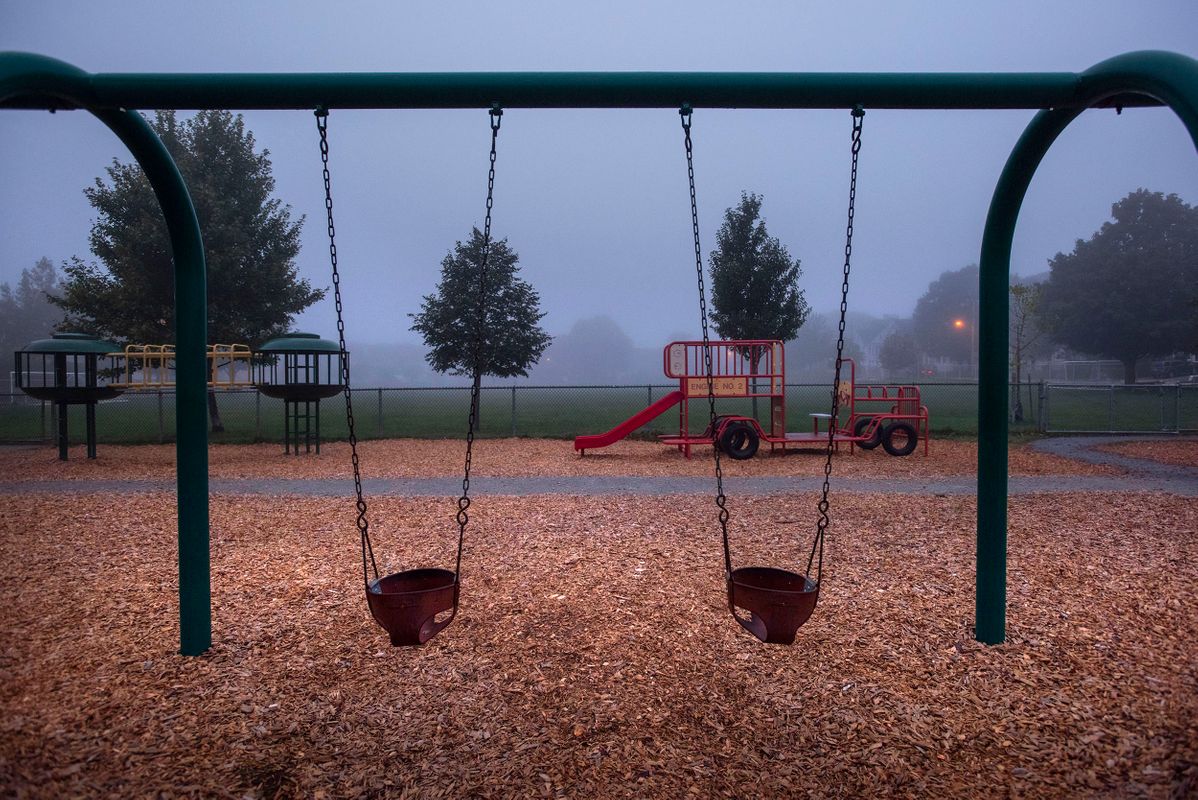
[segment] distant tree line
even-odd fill
[[[15,391],[7,382],[7,372],[13,368],[13,353],[35,340],[50,337],[61,319],[61,312],[49,302],[48,296],[59,291],[59,279],[57,271],[49,258],[42,257],[32,267],[23,269],[15,287],[0,282],[0,355],[3,359],[6,374],[5,391]]]
[[[1142,358],[1198,351],[1198,207],[1187,205],[1176,194],[1166,195],[1139,189],[1113,205],[1110,220],[1087,240],[1078,239],[1071,254],[1058,253],[1049,263],[1051,271],[1037,314],[1056,341],[1072,348],[1118,360],[1123,364],[1126,384],[1136,382],[1136,362]]]
[[[1136,381],[1136,363],[1147,357],[1198,352],[1198,209],[1175,196],[1139,189],[1113,205],[1110,219],[1089,238],[1048,260],[1048,272],[1012,284],[1009,299],[1012,380],[1021,380],[1027,363],[1060,349],[1122,362],[1126,382]],[[164,110],[150,122],[176,160],[188,184],[200,219],[209,273],[209,339],[254,344],[287,330],[295,315],[325,295],[296,274],[301,220],[291,220],[290,208],[272,196],[274,184],[267,150],[258,151],[240,116],[220,111],[202,112],[181,121]],[[23,271],[15,286],[0,284],[0,353],[7,354],[56,330],[81,329],[123,342],[172,343],[174,326],[173,268],[165,226],[154,195],[138,165],[115,162],[84,192],[98,214],[89,238],[95,262],[72,258],[63,265],[63,278],[45,257]],[[477,334],[483,375],[526,378],[544,356],[544,367],[532,373],[564,382],[642,380],[646,370],[620,364],[643,355],[608,316],[582,320],[555,342],[540,325],[544,316],[536,288],[519,276],[518,255],[505,238],[487,242],[474,230],[442,259],[440,281],[412,318],[412,329],[424,337],[426,364],[438,374],[470,375]],[[838,322],[833,315],[812,314],[801,287],[801,261],[765,229],[762,197],[747,191],[725,213],[706,266],[713,337],[786,340],[791,380],[823,380],[833,366]],[[973,365],[978,353],[978,266],[943,271],[928,287],[907,320],[849,313],[844,354],[859,359],[867,345],[876,347],[881,366],[893,375],[914,377],[930,359]],[[478,277],[485,254],[489,271],[481,304]],[[213,398],[213,429],[220,425]],[[744,353],[754,364],[761,353]]]
[[[1146,358],[1198,353],[1198,209],[1175,196],[1138,189],[1112,206],[1112,218],[1087,240],[1079,239],[1070,254],[1059,253],[1048,262],[1048,273],[1010,285],[1009,314],[1012,380],[1020,381],[1026,362],[1061,349],[1092,358],[1117,360],[1123,364],[1125,383],[1137,381],[1137,363]],[[914,367],[911,356],[941,358],[960,363],[974,363],[978,354],[978,266],[972,265],[940,275],[921,297],[908,324],[899,324],[882,345],[881,360],[883,367],[902,373]]]

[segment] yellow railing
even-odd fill
[[[240,344],[215,344],[208,346],[209,372],[209,385],[218,388],[244,387],[253,385],[252,353],[248,345]]]
[[[109,354],[120,373],[119,379],[113,380],[110,385],[128,390],[148,389],[174,385],[174,375],[173,361],[175,353],[173,345],[127,345],[122,352]]]
[[[152,389],[173,388],[175,384],[175,346],[167,344],[134,344],[125,346],[124,351],[108,354],[114,361],[114,365],[119,372],[117,379],[110,382],[111,386],[131,391]],[[252,386],[252,353],[249,347],[243,344],[214,344],[207,347],[209,386],[216,388],[231,388]]]

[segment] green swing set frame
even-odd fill
[[[1198,150],[1198,60],[1170,52],[1144,51],[1116,56],[1080,73],[508,73],[90,74],[59,60],[28,53],[0,52],[0,109],[89,110],[117,135],[147,174],[166,218],[175,262],[177,387],[176,401],[180,627],[181,654],[198,656],[212,645],[211,616],[206,399],[206,274],[201,233],[186,185],[165,148],[137,109],[201,109],[490,108],[498,102],[504,108],[708,108],[846,109],[1028,109],[1037,111],[1009,156],[993,194],[984,229],[979,266],[979,454],[978,458],[975,635],[983,643],[998,644],[1005,639],[1008,445],[1007,386],[1008,339],[1007,316],[1012,239],[1021,204],[1039,163],[1058,136],[1084,109],[1095,107],[1169,106],[1181,120]]]

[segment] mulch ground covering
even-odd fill
[[[174,504],[170,495],[0,495],[0,795],[22,797],[197,796],[210,797],[1189,797],[1198,791],[1198,500],[1159,495],[1048,495],[1013,499],[1010,511],[1008,641],[992,648],[973,641],[974,509],[971,498],[834,495],[828,567],[819,607],[793,647],[762,646],[731,621],[724,604],[721,554],[711,498],[480,498],[471,508],[459,619],[422,649],[391,649],[365,610],[350,502],[315,498],[215,497],[212,506],[214,645],[202,658],[178,657]],[[814,495],[785,499],[731,498],[735,563],[793,566],[804,558],[814,520]],[[454,503],[381,498],[370,505],[380,566],[452,565]]]
[[[1198,467],[1198,439],[1189,438],[1177,440],[1164,440],[1124,442],[1101,446],[1097,449],[1135,458],[1141,458],[1179,466]]]
[[[579,456],[568,439],[483,439],[475,442],[474,474],[494,476],[575,475],[711,476],[712,472],[711,448],[697,448],[688,460],[676,450],[650,441],[626,441]],[[6,480],[81,479],[140,479],[173,476],[176,452],[173,445],[127,446],[101,445],[96,460],[88,460],[82,447],[72,448],[69,462],[60,462],[53,446],[0,452],[0,473]],[[349,477],[350,469],[349,446],[343,442],[323,445],[321,454],[285,455],[278,444],[210,446],[210,473],[213,477],[232,478],[284,477],[299,478]],[[976,474],[977,443],[969,441],[933,440],[929,456],[924,457],[922,447],[909,457],[891,457],[880,448],[870,451],[843,449],[835,461],[834,474],[862,478],[910,478]],[[364,477],[443,477],[461,474],[464,458],[465,440],[405,440],[366,441],[359,445]],[[750,476],[773,475],[823,476],[823,453],[813,450],[763,453],[745,462],[722,458],[725,474]],[[1089,464],[1033,451],[1024,444],[1010,445],[1010,475],[1119,475],[1118,468]]]

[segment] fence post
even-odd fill
[[[261,392],[255,391],[255,441],[261,440]]]
[[[383,437],[384,422],[383,413],[383,388],[379,387],[377,390],[377,423],[378,435],[380,439]]]
[[[1050,412],[1048,388],[1045,382],[1041,381],[1038,388],[1038,425],[1040,433],[1047,433],[1049,425],[1049,416]]]
[[[156,392],[156,398],[158,422],[158,443],[161,444],[165,442],[164,425],[163,396],[163,391],[159,388]]]
[[[1108,431],[1114,432],[1114,409],[1115,387],[1112,383],[1109,387],[1108,412]]]
[[[514,438],[517,434],[516,420],[517,410],[517,387],[513,384],[511,387],[511,435]]]
[[[1175,385],[1175,398],[1174,421],[1174,431],[1180,433],[1182,427],[1180,413],[1180,402],[1182,390],[1181,384]]]
[[[646,385],[647,395],[647,406],[652,405],[652,385]]]

